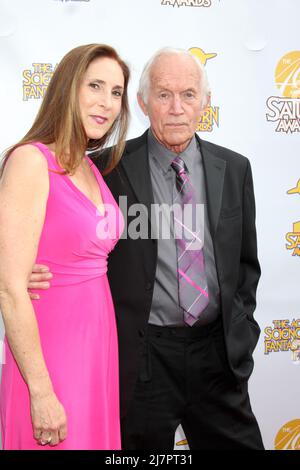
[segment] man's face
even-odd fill
[[[205,108],[207,103],[202,106],[203,101],[202,82],[199,68],[191,57],[173,54],[162,56],[156,60],[151,69],[147,103],[145,103],[140,95],[138,95],[138,100],[142,110],[149,118],[152,130],[156,138],[166,147],[176,153],[182,152],[188,145],[196,130],[198,122]]]

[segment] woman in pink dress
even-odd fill
[[[75,48],[66,55],[58,66],[49,85],[37,118],[28,134],[6,154],[0,182],[0,305],[6,330],[5,349],[6,362],[3,366],[0,396],[1,426],[3,449],[120,449],[118,361],[117,337],[114,310],[106,274],[108,254],[114,247],[122,232],[124,223],[119,209],[101,175],[86,155],[86,150],[102,147],[113,134],[117,134],[117,141],[108,171],[116,165],[122,153],[128,121],[127,87],[129,78],[129,69],[113,49],[106,45],[92,44]],[[35,262],[49,265],[53,274],[51,289],[45,291],[38,302],[30,299],[27,290],[28,278]]]

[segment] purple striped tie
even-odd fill
[[[194,231],[193,214],[198,218],[194,189],[190,182],[185,170],[185,164],[181,157],[177,156],[170,164],[176,173],[176,188],[174,188],[173,206],[174,208],[174,234],[176,239],[177,253],[177,262],[179,293],[179,304],[184,310],[184,320],[190,327],[194,324],[208,304],[209,300],[208,290],[203,249],[203,241],[200,236],[198,230]],[[190,235],[187,238],[183,233]]]

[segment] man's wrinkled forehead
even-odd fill
[[[157,89],[182,89],[180,88],[188,89],[192,88],[196,90],[200,90],[200,76],[196,74],[191,74],[185,73],[182,77],[181,75],[167,74],[155,75],[151,77],[151,87]]]
[[[151,86],[156,88],[160,87],[167,88],[185,84],[188,88],[193,87],[198,88],[201,80],[201,76],[199,68],[192,58],[172,55],[173,56],[167,56],[159,57],[152,66],[150,72],[150,78]]]

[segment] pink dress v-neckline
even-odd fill
[[[89,157],[85,154],[85,159],[87,160],[92,171],[98,183],[99,187],[99,191],[103,204],[103,211],[100,211],[94,202],[88,198],[86,194],[83,193],[66,173],[62,173],[62,175],[65,179],[67,184],[81,197],[84,203],[88,206],[94,211],[97,211],[100,216],[105,216],[105,204],[103,199],[103,195],[101,193],[101,185],[104,179],[100,180],[101,176],[98,170],[93,163]],[[53,160],[53,163],[57,170],[57,171],[62,172],[64,171],[62,167],[58,164],[55,155],[52,150],[49,149],[45,144],[39,143],[40,148]]]

